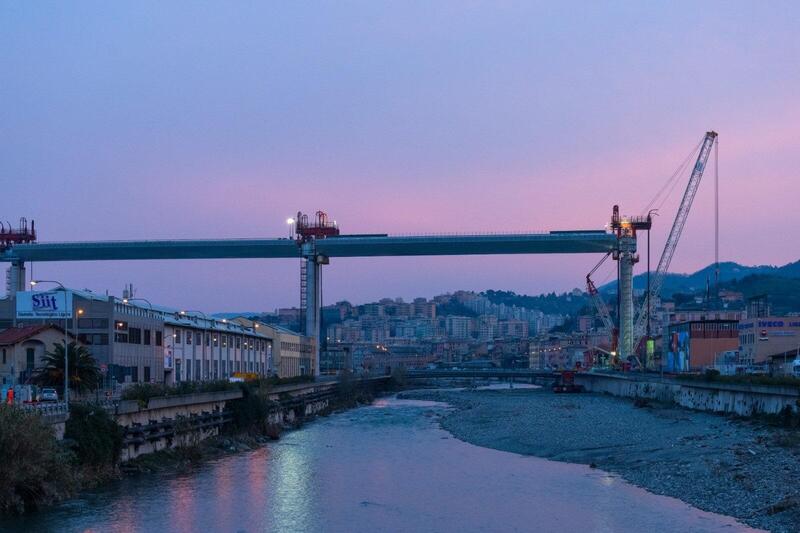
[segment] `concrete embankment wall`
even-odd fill
[[[145,408],[133,400],[121,401],[115,406],[114,415],[117,423],[124,428],[124,442],[121,457],[123,462],[139,456],[167,448],[193,444],[218,434],[221,427],[228,419],[225,412],[226,402],[243,397],[240,390],[231,391],[211,392],[150,399]]]
[[[226,407],[227,403],[242,398],[242,390],[212,392],[150,399],[145,407],[134,401],[117,402],[112,411],[118,424],[125,429],[121,461],[126,461],[167,448],[192,445],[219,434],[221,428],[230,421],[230,415]],[[274,405],[267,415],[268,423],[279,428],[314,416],[330,407],[340,393],[340,385],[336,382],[325,382],[278,386],[268,392],[267,397]],[[353,387],[371,387],[384,385],[384,381],[372,379],[352,383]]]
[[[705,411],[750,416],[762,414],[777,414],[783,412],[787,407],[794,412],[800,411],[800,389],[791,387],[720,383],[683,380],[653,376],[638,376],[630,374],[605,374],[581,373],[576,376],[576,382],[584,386],[589,392],[600,392],[630,398],[645,398],[663,402],[673,403],[687,408]]]

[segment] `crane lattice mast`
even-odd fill
[[[711,131],[706,133],[695,164],[668,237],[656,270],[651,279],[649,298],[646,298],[638,315],[634,329],[635,335],[633,345],[634,349],[638,346],[643,336],[648,315],[652,314],[652,309],[655,298],[660,295],[664,280],[685,224],[709,157],[717,137],[717,132]]]

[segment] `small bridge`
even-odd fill
[[[503,380],[508,379],[520,379],[540,382],[544,381],[548,382],[554,380],[558,374],[551,371],[546,371],[530,369],[500,369],[483,368],[479,369],[439,369],[411,370],[406,373],[406,379],[438,379],[442,378],[453,379],[490,379],[494,378]]]

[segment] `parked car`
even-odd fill
[[[55,389],[51,388],[42,388],[40,395],[40,401],[46,402],[49,401],[53,401],[55,402],[59,400],[58,395]]]

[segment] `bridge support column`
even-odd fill
[[[315,247],[313,241],[302,244],[302,252],[305,263],[305,325],[305,335],[314,340],[313,357],[313,367],[314,376],[320,376],[320,329],[321,295],[320,279],[321,267],[328,259],[316,254]]]
[[[620,300],[619,332],[620,336],[618,348],[621,360],[625,361],[629,355],[633,355],[635,347],[633,345],[633,312],[633,266],[637,259],[635,252],[636,248],[636,240],[632,237],[622,237],[619,242],[620,250],[619,260],[620,264],[620,278],[619,282]]]
[[[21,292],[26,290],[25,281],[26,276],[25,271],[26,271],[24,262],[13,262],[8,268],[7,274],[6,293],[8,297],[13,299],[17,292]]]

